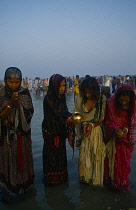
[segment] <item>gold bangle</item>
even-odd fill
[[[128,133],[128,128],[127,127],[123,127],[125,128],[127,133]]]
[[[11,106],[9,105],[6,106],[11,109]]]
[[[82,124],[83,127],[84,124],[88,124],[87,123],[85,120]]]
[[[94,128],[94,124],[91,122],[86,122],[87,125],[91,125],[92,127],[93,128]]]
[[[92,123],[89,124],[93,127],[91,128],[94,128],[94,124]]]

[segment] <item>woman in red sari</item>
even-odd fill
[[[135,113],[135,94],[131,85],[127,84],[122,84],[116,91],[109,101],[108,102],[107,112],[106,117],[105,123],[106,135],[106,150],[107,156],[105,160],[105,181],[107,182],[111,181],[113,188],[119,190],[123,190],[123,191],[127,189],[129,184],[129,180],[128,176],[130,172],[130,159],[132,155],[132,152],[134,148],[134,135]]]

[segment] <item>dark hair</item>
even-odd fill
[[[135,100],[133,91],[129,90],[121,90],[121,91],[117,93],[116,98],[116,107],[119,112],[121,108],[121,105],[119,101],[120,96],[129,96],[130,98],[130,102],[129,100],[130,107],[128,111],[130,115],[130,118],[132,116],[133,112],[134,100]]]
[[[100,96],[100,89],[98,84],[97,79],[93,78],[95,77],[90,77],[88,78],[83,80],[80,86],[80,94],[84,101],[84,103],[87,99],[85,95],[85,89],[87,88],[92,91],[92,96],[93,100],[95,100],[97,102]]]
[[[22,82],[22,75],[21,70],[16,67],[10,67],[8,68],[7,68],[5,72],[4,81],[8,81],[6,80],[14,77],[17,78],[19,78]]]
[[[58,96],[59,92],[60,85],[63,80],[65,80],[66,83],[66,78],[59,74],[55,74],[51,76],[49,81],[49,85],[47,93],[47,95],[56,96]],[[66,95],[64,94],[63,94],[64,96]]]
[[[92,77],[89,75],[85,75],[85,79],[88,78]]]

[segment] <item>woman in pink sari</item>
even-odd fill
[[[120,190],[123,191],[127,189],[129,184],[129,180],[128,176],[130,172],[130,159],[132,155],[132,152],[134,148],[134,136],[135,114],[135,94],[131,85],[127,84],[122,84],[116,91],[109,101],[108,102],[107,112],[105,121],[106,137],[105,141],[106,145],[106,152],[107,156],[105,160],[105,182],[111,183],[114,189]]]

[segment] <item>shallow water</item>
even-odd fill
[[[64,210],[62,209],[71,210],[77,210],[75,209],[84,210],[104,210],[108,209],[113,210],[126,210],[130,208],[136,208],[136,151],[134,151],[132,156],[131,163],[132,169],[130,175],[130,180],[133,186],[129,190],[129,192],[125,193],[114,193],[105,186],[102,188],[94,188],[89,185],[84,184],[80,184],[78,178],[78,148],[75,147],[74,156],[71,148],[67,142],[67,156],[68,162],[69,182],[58,185],[45,187],[43,180],[42,157],[42,153],[43,141],[41,129],[41,124],[43,117],[43,96],[36,96],[34,92],[31,94],[35,110],[32,120],[32,125],[31,123],[32,131],[32,145],[34,161],[35,179],[33,188],[27,193],[23,199],[12,204],[8,204],[0,202],[0,210],[34,210],[40,210],[44,209],[49,210]],[[69,111],[73,112],[74,105],[73,94],[71,91],[67,98],[67,104],[69,108]]]

